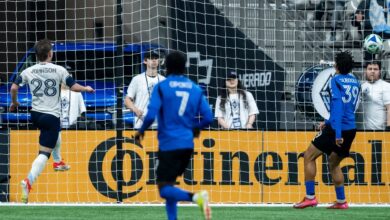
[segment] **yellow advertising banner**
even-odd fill
[[[291,203],[299,201],[305,195],[303,165],[303,153],[314,136],[315,132],[294,132],[280,131],[276,132],[248,131],[203,131],[200,139],[196,139],[194,157],[182,178],[178,178],[178,186],[190,191],[209,190],[212,203]],[[72,168],[66,172],[55,172],[52,167],[51,157],[45,169],[34,184],[29,198],[29,202],[69,202],[73,203],[94,202],[116,202],[119,194],[117,189],[118,169],[116,164],[117,156],[116,152],[115,131],[62,131],[62,155]],[[341,166],[346,178],[346,196],[350,203],[390,203],[390,133],[380,132],[359,132],[352,147],[351,155],[342,162]],[[122,196],[124,203],[162,203],[157,190],[155,172],[158,145],[156,132],[148,131],[142,146],[135,145],[131,137],[134,131],[126,131],[123,147],[124,158],[123,163],[123,185]],[[10,144],[10,201],[19,202],[21,194],[20,181],[26,178],[38,151],[38,131],[11,131]],[[326,163],[327,158],[323,156],[317,159],[316,194],[320,202],[331,202],[335,200],[334,188]]]

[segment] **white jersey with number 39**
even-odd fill
[[[32,95],[32,110],[38,112],[50,114],[60,118],[61,110],[61,104],[60,93],[61,83],[66,83],[66,80],[71,76],[65,68],[61,66],[50,63],[39,63],[26,69],[19,75],[15,83],[21,86],[28,84]]]

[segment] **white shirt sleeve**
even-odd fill
[[[390,83],[385,82],[383,85],[383,94],[382,92],[383,98],[383,104],[386,105],[390,104]]]
[[[218,96],[216,101],[215,108],[215,117],[218,118],[224,117],[224,115],[220,107],[221,100],[221,96]]]
[[[254,99],[253,95],[250,92],[246,91],[246,93],[248,104],[249,109],[248,111],[248,115],[260,114],[259,113],[259,111],[255,100]]]
[[[66,69],[61,66],[58,66],[61,74],[61,83],[66,84],[66,80],[69,76],[70,78],[71,76]]]
[[[23,86],[27,84],[28,84],[28,78],[26,72],[26,70],[23,70],[25,71],[21,71],[23,72],[19,75],[21,79],[21,82],[19,82],[18,86],[22,87]]]
[[[78,104],[79,108],[79,115],[81,115],[81,113],[86,112],[86,107],[84,102],[83,97],[81,93],[77,93],[77,94],[79,98],[78,97],[79,106]]]
[[[138,77],[136,76],[134,77],[133,78],[130,83],[127,90],[127,94],[126,96],[134,100],[137,90],[137,82],[136,82]]]

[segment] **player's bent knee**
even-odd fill
[[[169,186],[167,185],[163,185],[165,186],[161,186],[159,189],[160,197],[165,199],[169,199],[169,189],[168,191]]]
[[[51,153],[46,151],[41,151],[40,149],[39,154],[41,154],[47,156],[47,158],[50,158]]]
[[[342,159],[343,161],[343,158],[339,157],[337,154],[333,153],[329,156],[328,164],[329,162],[329,169],[332,170],[336,169],[339,165]]]

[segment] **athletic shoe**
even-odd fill
[[[318,205],[318,202],[316,198],[310,199],[309,199],[305,197],[300,203],[294,204],[294,206],[292,207],[299,209],[303,209],[307,207],[314,207]]]
[[[334,202],[333,205],[329,206],[328,209],[348,209],[349,207],[347,202],[342,203]]]
[[[206,220],[210,220],[211,218],[211,209],[208,204],[208,200],[209,200],[207,191],[201,191],[195,194],[194,194],[193,198],[193,202],[195,202],[200,208],[204,216],[204,219]]]
[[[66,162],[61,161],[59,162],[55,162],[53,163],[53,167],[54,171],[66,171],[70,169],[70,166],[65,163]]]
[[[30,190],[32,189],[28,178],[27,178],[21,181],[22,192],[22,196],[21,199],[23,203],[28,203],[28,198]]]

